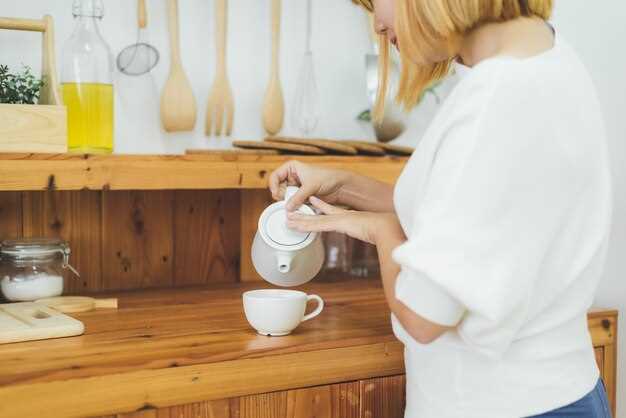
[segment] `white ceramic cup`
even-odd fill
[[[244,292],[243,297],[244,312],[249,323],[259,334],[271,336],[282,336],[291,333],[300,323],[313,318],[320,314],[324,306],[323,300],[317,295],[308,295],[301,291],[281,289],[261,289]],[[305,315],[308,300],[316,300],[318,304],[317,308],[309,314]]]

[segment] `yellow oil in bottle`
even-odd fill
[[[113,149],[114,115],[113,108],[113,88],[112,84],[94,83],[62,83],[63,100],[67,110],[68,130],[68,147],[70,152],[91,153],[111,153]]]

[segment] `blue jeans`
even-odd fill
[[[599,380],[595,388],[583,398],[573,403],[552,411],[542,414],[528,418],[611,418],[611,413],[608,404],[608,399],[603,382]]]

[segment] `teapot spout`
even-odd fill
[[[277,261],[278,271],[279,271],[284,274],[289,272],[291,269],[291,265],[293,258],[293,254],[285,252],[278,252],[277,255]]]

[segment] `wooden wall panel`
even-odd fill
[[[145,288],[170,286],[173,282],[173,203],[174,191],[104,191],[102,197],[103,212],[102,223],[102,274],[103,288],[107,290]]]
[[[177,191],[175,197],[174,224],[174,281],[175,285],[200,284],[225,281],[230,282],[239,280],[240,228],[240,207],[239,190]]]
[[[265,208],[269,205],[274,202],[268,190],[264,189],[260,190],[253,189],[251,190],[241,190],[241,256],[240,275],[241,281],[263,281],[256,271],[252,263],[251,256],[251,252],[252,242],[257,231],[258,219]]]
[[[71,262],[81,274],[80,280],[67,274],[67,292],[74,294],[91,293],[106,290],[129,289],[239,281],[261,281],[252,264],[250,253],[260,214],[273,200],[267,190],[232,190],[153,191],[86,191],[0,192],[0,239],[18,236],[57,236],[69,241],[72,249]],[[336,242],[346,254],[348,270],[331,266],[322,270],[317,280],[332,280],[364,275],[371,277],[378,274],[375,251],[365,251],[359,243],[348,240],[346,245]]]
[[[22,236],[22,192],[0,192],[0,240],[15,238]]]
[[[57,191],[53,192],[23,192],[23,236],[28,237],[58,237],[69,242],[71,248],[70,263],[81,274],[80,279],[68,270],[64,273],[65,281],[65,293],[70,294],[95,292],[101,289],[101,196],[99,192],[93,191]]]
[[[361,418],[403,418],[405,407],[405,375],[399,375],[363,380],[360,382]]]

